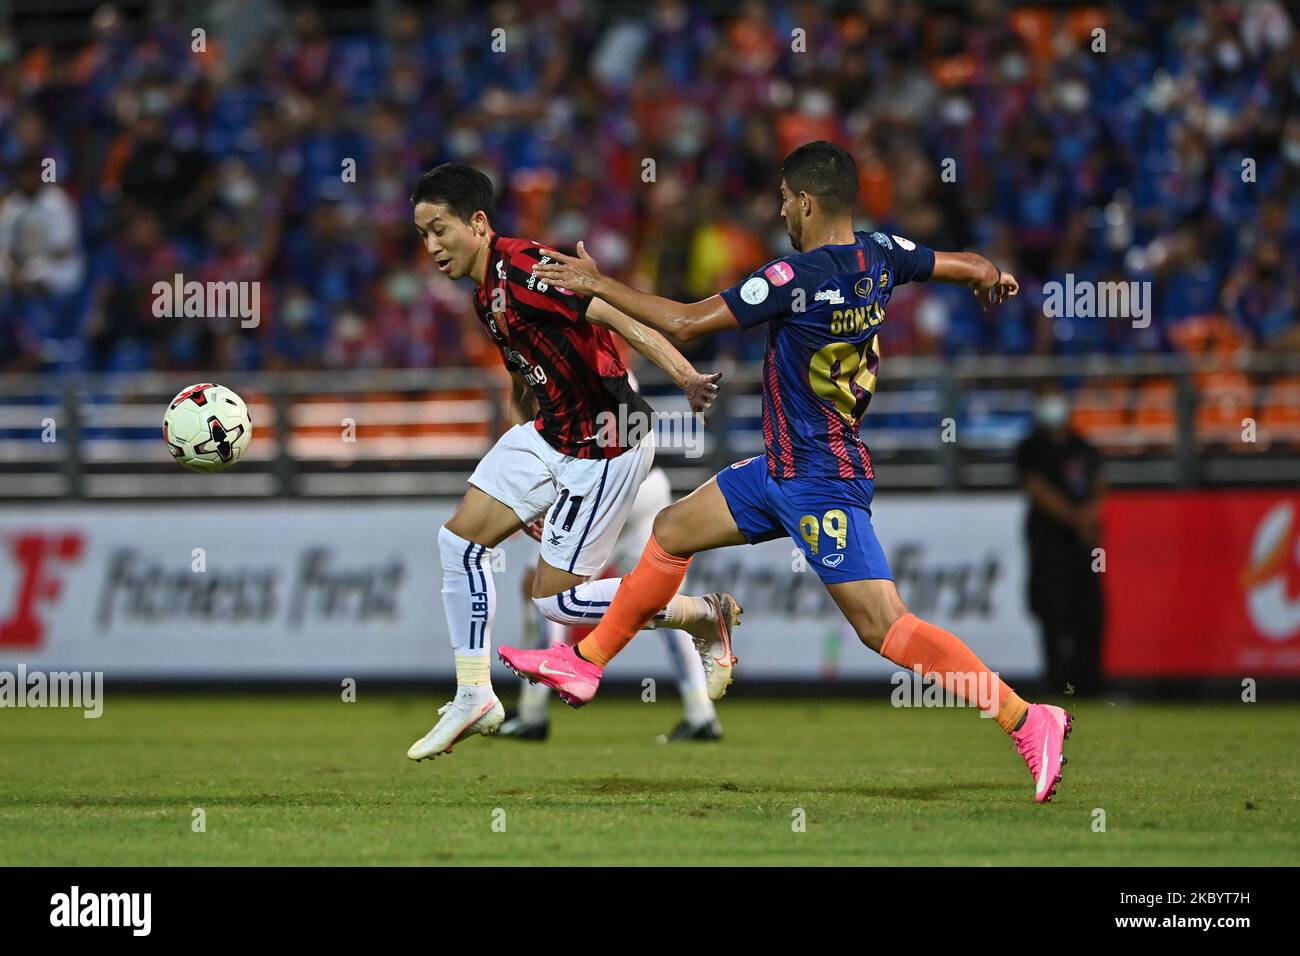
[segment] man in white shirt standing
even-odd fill
[[[12,169],[13,187],[0,203],[0,308],[44,337],[69,333],[70,328],[60,328],[72,318],[68,314],[84,277],[84,258],[80,243],[77,210],[66,192],[54,181],[46,181],[58,172],[40,156],[28,154],[19,159]]]

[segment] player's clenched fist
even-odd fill
[[[719,391],[718,382],[722,376],[722,372],[715,372],[707,375],[693,372],[689,374],[687,382],[683,386],[683,390],[687,397],[692,411],[698,413],[707,410],[717,398]]]
[[[999,271],[997,281],[991,286],[986,289],[975,289],[975,294],[985,309],[999,304],[1016,295],[1019,289],[1018,281],[1011,273],[1004,271]]]

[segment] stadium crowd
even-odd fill
[[[0,370],[90,370],[414,367],[499,363],[469,308],[469,290],[438,278],[410,223],[409,189],[420,170],[452,158],[486,168],[502,190],[498,229],[571,247],[581,237],[606,269],[679,299],[705,298],[789,247],[777,215],[776,164],[793,145],[823,137],[848,145],[861,164],[861,224],[944,248],[977,248],[1020,277],[1024,291],[1010,306],[985,314],[962,288],[904,286],[890,305],[884,354],[1147,352],[1180,348],[1179,327],[1210,317],[1245,349],[1300,348],[1300,31],[1277,0],[1166,2],[1044,9],[989,0],[936,9],[908,0],[702,4],[665,0],[629,7],[560,0],[539,13],[521,2],[439,3],[434,13],[398,6],[369,33],[341,31],[313,8],[217,1],[200,21],[174,15],[136,21],[102,6],[79,45],[43,44],[0,30]],[[249,331],[232,319],[176,320],[154,316],[152,285],[178,274],[201,281],[261,281],[261,325]],[[1043,283],[1074,280],[1152,282],[1152,324],[1045,316]],[[703,358],[761,356],[764,337],[735,335],[702,341]]]

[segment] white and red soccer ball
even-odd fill
[[[209,383],[199,383],[183,389],[170,402],[163,421],[163,436],[171,456],[183,466],[195,471],[212,473],[223,470],[239,460],[248,446],[252,436],[252,424],[246,404],[235,392],[223,386]]]

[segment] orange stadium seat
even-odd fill
[[[1177,392],[1175,380],[1166,378],[1145,380],[1138,388],[1134,403],[1133,426],[1135,437],[1141,445],[1168,447],[1175,443],[1177,430],[1177,419],[1176,410]]]
[[[1217,314],[1210,314],[1193,317],[1179,322],[1170,333],[1170,338],[1178,348],[1192,355],[1212,355],[1229,356],[1239,354],[1249,347],[1249,339],[1245,333],[1224,316]]]
[[[1200,444],[1220,444],[1233,451],[1253,451],[1258,447],[1242,440],[1244,419],[1254,417],[1254,387],[1247,375],[1234,371],[1215,371],[1201,374],[1197,379],[1196,436]]]
[[[385,458],[437,458],[447,455],[480,454],[490,442],[500,390],[494,380],[488,387],[420,392],[376,392],[304,396],[296,401],[292,413],[292,431],[295,453],[307,458],[326,459]],[[350,419],[354,441],[340,440]]]
[[[1093,30],[1097,28],[1105,28],[1107,24],[1107,17],[1105,9],[1101,7],[1083,7],[1066,13],[1066,24],[1069,34],[1077,41],[1085,43],[1091,43]]]
[[[280,430],[275,408],[269,397],[260,393],[251,393],[243,395],[254,429],[254,433],[259,441],[278,438]]]
[[[969,54],[960,54],[937,61],[932,68],[932,74],[935,81],[939,86],[946,88],[960,87],[972,81],[977,75],[978,60]]]
[[[1025,8],[1011,13],[1009,19],[1012,29],[1018,34],[1028,47],[1034,59],[1040,64],[1049,63],[1054,59],[1053,46],[1054,39],[1057,34],[1057,16],[1055,12],[1047,9]]]
[[[1278,444],[1300,448],[1300,376],[1290,376],[1277,379],[1264,388],[1260,403],[1259,418],[1259,442],[1264,446]]]
[[[1091,442],[1109,453],[1132,453],[1135,442],[1130,420],[1133,392],[1126,384],[1116,383],[1109,387],[1102,384],[1086,386],[1075,396],[1071,420],[1072,427]]]

